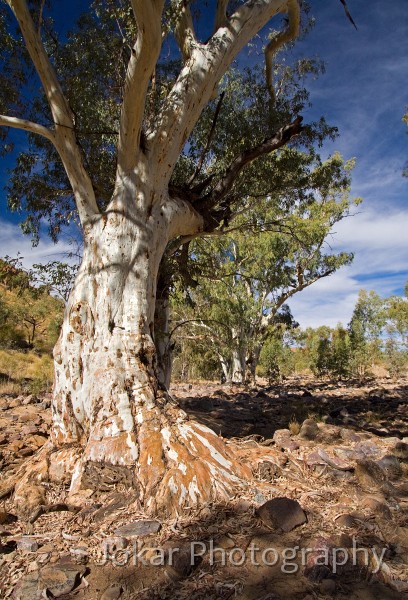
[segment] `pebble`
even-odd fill
[[[36,540],[33,538],[24,536],[17,540],[17,549],[23,552],[36,552],[38,549],[38,544]]]

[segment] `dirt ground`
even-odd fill
[[[172,394],[189,415],[224,437],[237,456],[252,467],[253,479],[224,505],[205,505],[198,510],[187,509],[175,519],[154,522],[138,510],[135,493],[120,486],[89,496],[82,507],[65,506],[68,488],[47,485],[47,511],[30,519],[16,515],[12,496],[5,497],[0,508],[0,598],[31,600],[53,598],[98,600],[169,599],[307,600],[329,598],[368,600],[408,599],[408,382],[385,379],[343,384],[294,377],[280,385],[247,387],[205,383],[173,385]],[[0,397],[0,484],[46,442],[51,421],[50,397]]]

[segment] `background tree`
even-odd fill
[[[384,301],[378,294],[373,291],[360,290],[356,304],[348,327],[350,338],[351,364],[351,369],[354,374],[363,377],[374,365],[376,361],[380,358],[381,344],[380,337],[385,324]]]
[[[26,210],[25,230],[36,236],[42,221],[47,219],[51,236],[57,238],[62,226],[78,218],[84,235],[84,254],[65,313],[61,336],[54,351],[55,369],[52,448],[65,448],[62,456],[45,447],[51,461],[64,459],[67,472],[74,473],[71,492],[120,482],[137,487],[143,509],[153,512],[229,497],[231,487],[247,475],[214,432],[188,421],[159,388],[155,360],[154,328],[156,289],[159,267],[168,244],[177,249],[189,238],[213,232],[239,210],[241,196],[232,193],[243,171],[257,159],[279,149],[302,133],[301,105],[284,102],[276,113],[280,100],[272,75],[272,58],[283,45],[297,37],[300,27],[300,8],[297,0],[261,0],[231,3],[218,0],[210,37],[200,40],[189,2],[131,0],[130,4],[96,2],[72,32],[58,38],[44,3],[35,1],[6,0],[22,32],[16,35],[11,25],[3,42],[21,57],[29,56],[36,73],[25,79],[31,88],[29,104],[17,103],[28,90],[20,86],[21,95],[4,99],[0,125],[28,130],[31,148],[20,156],[9,186],[9,206]],[[274,34],[266,43],[265,119],[233,150],[220,171],[206,172],[205,163],[194,159],[193,131],[238,53],[281,12],[286,17],[273,20]],[[162,51],[165,36],[172,36],[180,51],[175,61]],[[32,469],[18,483],[21,496],[29,478],[36,480]],[[190,170],[195,177],[179,178]]]
[[[294,165],[297,158],[303,165],[292,171],[292,199],[286,195],[265,198],[262,202],[258,201],[242,218],[235,219],[232,231],[221,239],[195,243],[192,247],[190,272],[197,274],[194,285],[189,292],[190,308],[185,307],[181,318],[189,325],[190,335],[193,329],[198,337],[205,336],[219,357],[226,381],[240,382],[254,377],[262,346],[276,322],[283,320],[278,312],[291,297],[322,278],[329,276],[353,258],[349,253],[331,254],[325,251],[326,238],[334,224],[348,214],[349,202],[347,194],[349,164],[344,167],[340,156],[335,156],[327,162],[310,168],[313,157],[296,156],[290,151]]]

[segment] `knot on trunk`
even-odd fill
[[[92,311],[89,305],[86,301],[79,301],[72,306],[70,312],[69,321],[72,328],[77,334],[83,335],[92,336],[94,332],[94,319]]]

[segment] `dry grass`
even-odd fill
[[[0,350],[0,371],[3,380],[0,385],[0,393],[12,395],[24,391],[28,391],[32,393],[38,393],[51,390],[53,380],[53,362],[51,357],[47,355],[38,355],[32,352],[26,353],[8,350]]]
[[[294,416],[289,422],[288,427],[292,435],[298,435],[300,431],[301,427],[301,425]]]

